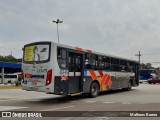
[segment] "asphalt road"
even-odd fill
[[[101,120],[122,120],[120,119],[127,120],[135,120],[139,119],[150,120],[159,120],[160,118],[156,117],[127,117],[99,116],[95,117],[96,115],[95,116],[89,113],[89,112],[96,111],[146,111],[160,111],[160,84],[151,85],[147,84],[140,84],[140,86],[139,87],[135,87],[130,91],[121,91],[123,90],[110,91],[102,93],[97,97],[95,98],[90,98],[82,96],[67,97],[42,93],[40,92],[35,92],[20,90],[0,90],[0,111],[23,111],[21,112],[30,111],[37,111],[41,112],[48,111],[66,111],[64,114],[70,114],[71,112],[66,113],[68,112],[67,111],[74,111],[71,113],[76,114],[75,111],[84,111],[83,116],[84,114],[88,117],[61,117],[60,115],[56,115],[59,117],[54,117],[54,119],[65,120],[70,120],[74,119],[81,120],[81,119],[92,120],[96,119]],[[45,119],[43,118],[36,118],[39,119]],[[50,118],[52,117],[48,118],[46,119],[52,119]],[[110,114],[114,114],[113,112]],[[7,118],[3,118],[1,119],[5,119]],[[59,113],[62,114],[64,113]],[[18,118],[13,118],[16,119]],[[34,118],[29,118],[32,119]]]

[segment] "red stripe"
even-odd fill
[[[89,53],[92,53],[92,51],[87,49],[86,51]]]
[[[101,77],[105,76],[104,75],[102,71],[98,71]]]
[[[91,70],[89,71],[93,80],[97,80],[97,77],[94,71],[95,70]]]

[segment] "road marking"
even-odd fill
[[[6,111],[10,110],[19,109],[27,108],[29,107],[24,107],[12,106],[0,106],[0,111]]]
[[[130,104],[132,103],[126,102],[121,103],[124,104]]]
[[[1,101],[8,101],[6,100],[0,100]]]
[[[54,96],[41,96],[39,97],[48,98],[52,98]]]
[[[23,100],[32,99],[34,98],[14,98],[10,100],[13,100],[18,101],[19,100]]]
[[[103,102],[101,103],[111,104],[116,102]]]
[[[93,103],[97,101],[84,101],[88,103]]]
[[[11,97],[0,97],[0,100],[6,100],[11,99]]]
[[[68,117],[66,118],[60,120],[70,120],[74,117]],[[78,120],[77,117],[76,119]]]
[[[51,111],[63,109],[74,107],[75,107],[73,104],[72,106],[68,106],[56,108],[51,109],[41,110],[42,111]]]

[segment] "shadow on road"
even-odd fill
[[[88,99],[88,98],[93,99],[89,96],[83,95],[80,95],[76,96],[60,96],[54,97],[56,96],[48,98],[43,98],[39,99],[36,101],[32,100],[34,101],[30,100],[32,101],[26,101],[28,102],[32,104],[32,103],[35,104],[53,104],[51,105],[56,104],[62,104],[72,102],[72,101]],[[98,97],[110,95],[123,93],[126,92],[131,92],[136,90],[134,89],[131,91],[117,90],[108,91],[104,92],[100,92]]]

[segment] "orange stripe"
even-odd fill
[[[106,81],[106,85],[111,86],[112,85],[111,78],[110,76],[109,76]]]
[[[102,79],[101,84],[100,82],[100,87],[102,90],[103,86],[104,84],[105,86],[106,79],[109,77],[107,76],[109,75],[105,74]]]
[[[93,80],[97,80],[97,77],[94,71],[95,70],[91,70],[89,71]]]
[[[82,51],[82,48],[76,47],[75,48],[76,50],[81,51]]]
[[[111,86],[112,85],[112,81],[110,80],[108,84],[108,86]]]

